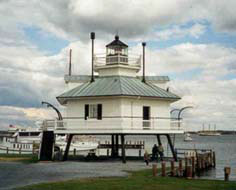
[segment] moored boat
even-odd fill
[[[185,141],[193,141],[193,140],[190,135],[189,133],[185,133],[184,140]]]

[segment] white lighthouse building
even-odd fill
[[[65,82],[70,86],[69,90],[58,96],[57,99],[61,105],[66,106],[66,114],[61,121],[55,120],[55,129],[54,133],[59,134],[68,134],[69,138],[67,148],[69,148],[72,137],[79,134],[88,135],[111,135],[112,149],[113,156],[118,154],[116,148],[120,137],[123,161],[125,162],[125,147],[124,143],[126,135],[156,135],[159,144],[160,142],[160,135],[166,136],[171,147],[175,159],[176,157],[172,143],[171,144],[170,134],[178,134],[183,133],[183,129],[178,121],[171,118],[170,111],[170,104],[177,101],[181,98],[166,89],[166,84],[170,79],[166,76],[145,76],[145,43],[143,43],[143,60],[141,56],[132,57],[128,52],[128,45],[119,40],[119,36],[115,36],[114,40],[106,46],[106,54],[103,56],[95,56],[93,46],[95,37],[95,33],[91,33],[92,45],[92,72],[91,76],[81,75],[71,75],[71,72],[65,76]],[[143,76],[137,75],[142,68]],[[97,71],[97,75],[92,74]]]

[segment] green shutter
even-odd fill
[[[85,105],[84,109],[85,107],[84,112],[84,118],[86,121],[89,115],[89,105],[87,104],[85,104]]]
[[[97,118],[98,120],[102,120],[102,104],[98,104],[97,107]]]

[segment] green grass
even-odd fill
[[[38,158],[37,155],[27,154],[0,154],[0,161],[3,162],[5,161],[10,162],[17,162],[30,163],[34,163],[38,162]]]
[[[137,172],[132,172],[130,176],[126,177],[120,177],[98,178],[92,178],[73,180],[65,181],[50,183],[45,183],[23,187],[16,190],[77,190],[140,190],[199,190],[232,190],[236,189],[236,182],[228,182],[212,180],[189,180],[181,178],[161,177],[152,177],[152,172],[149,168],[149,170],[145,170]]]

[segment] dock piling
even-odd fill
[[[183,176],[183,171],[182,160],[179,160],[179,169],[178,170],[180,178],[181,177]]]
[[[187,169],[188,163],[188,159],[189,158],[185,157],[185,177],[187,174]]]
[[[162,177],[165,177],[166,175],[166,163],[164,162],[161,163],[162,169]]]
[[[216,165],[216,160],[215,153],[214,151],[212,157],[213,155],[213,166],[215,169]]]
[[[192,166],[187,166],[187,168],[186,175],[187,179],[192,179]]]
[[[175,164],[174,160],[171,160],[171,175],[172,177],[175,176]]]
[[[152,167],[152,171],[154,178],[157,174],[157,164],[153,164]]]
[[[195,162],[195,157],[193,156],[191,157],[192,171],[192,175],[194,178],[195,174],[195,165],[196,167]]]
[[[225,181],[229,181],[229,177],[231,170],[231,168],[229,167],[225,167],[224,170],[224,179]]]

